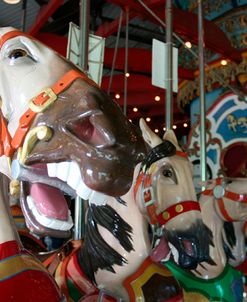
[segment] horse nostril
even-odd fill
[[[85,118],[80,118],[76,120],[69,122],[67,126],[68,130],[79,139],[87,143],[93,143],[92,139],[94,134],[95,129],[93,125],[92,125],[90,121],[90,117],[83,117]]]
[[[85,143],[92,146],[99,148],[109,146],[115,143],[115,140],[110,136],[108,134],[104,129],[103,127],[99,127],[99,126],[96,122],[97,126],[96,128],[94,124],[95,124],[94,115],[89,115],[91,116],[79,117],[76,119],[69,121],[66,126],[67,130],[71,132],[76,138]]]

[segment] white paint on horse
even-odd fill
[[[61,64],[62,60],[59,55],[39,42],[24,36],[18,36],[6,41],[3,45],[0,51],[0,96],[2,100],[2,109],[4,116],[9,120],[8,127],[11,135],[13,135],[17,128],[19,118],[28,108],[28,104],[29,100],[38,94],[43,89],[52,86],[65,72],[69,70],[69,67],[64,64]],[[4,28],[0,28],[0,37],[6,33],[16,29],[9,27]],[[21,56],[16,54],[17,50],[21,50]]]

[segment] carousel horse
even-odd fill
[[[6,177],[2,174],[0,177],[0,218],[1,222],[0,235],[0,285],[1,301],[8,302],[14,301],[25,302],[31,301],[44,302],[48,301],[53,302],[66,302],[65,297],[62,296],[57,285],[54,280],[42,264],[33,256],[25,250],[20,242],[14,223],[10,213],[9,203],[7,191],[8,187],[6,181]]]
[[[173,131],[169,131],[164,135],[164,142],[154,134],[142,119],[141,123],[143,135],[151,149],[144,161],[136,166],[131,188],[127,194],[117,198],[108,196],[105,206],[89,205],[87,216],[85,239],[82,245],[77,242],[73,242],[43,262],[55,276],[58,283],[67,297],[74,301],[78,301],[78,296],[85,295],[80,301],[87,301],[100,294],[94,284],[110,293],[114,293],[115,301],[118,297],[124,301],[183,301],[182,292],[176,281],[168,270],[152,261],[150,257],[151,247],[146,216],[151,211],[150,206],[154,209],[149,219],[156,219],[155,223],[166,229],[167,235],[175,247],[170,250],[164,238],[160,238],[152,253],[160,257],[165,258],[173,253],[176,257],[175,261],[184,267],[193,267],[196,255],[203,261],[207,256],[209,244],[207,230],[201,222],[199,209],[192,181],[191,166],[185,155],[179,148]],[[173,213],[173,209],[178,212],[170,218],[170,229],[163,213]],[[148,198],[149,192],[158,192],[153,204]],[[142,183],[147,184],[147,179],[144,175],[143,170],[149,176],[148,187],[142,188]],[[199,257],[197,248],[204,245],[203,252]],[[88,289],[79,279],[83,280],[87,276]],[[64,254],[62,261],[58,261],[58,255]]]
[[[210,261],[199,263],[196,269],[186,272],[181,270],[172,263],[167,262],[164,265],[170,269],[186,291],[185,301],[198,301],[196,302],[208,301],[242,302],[244,298],[243,291],[243,279],[241,273],[229,265],[227,255],[225,252],[227,249],[223,239],[224,222],[235,222],[245,221],[247,217],[247,205],[245,180],[237,179],[225,179],[219,178],[212,181],[208,181],[206,189],[202,192],[199,200],[204,223],[212,232],[213,236],[213,240],[210,247]],[[234,256],[234,250],[232,249],[231,255]],[[230,246],[228,242],[228,251]]]
[[[77,272],[79,283],[85,289],[89,283],[90,294],[99,288],[107,291],[116,290],[120,296],[126,297],[126,290],[112,286],[117,282],[119,272],[130,268],[125,257],[134,252],[132,235],[132,230],[115,209],[116,197],[128,195],[132,185],[134,170],[137,164],[143,160],[146,153],[146,149],[143,139],[136,129],[123,114],[120,108],[91,80],[73,65],[26,34],[11,28],[0,28],[0,95],[2,102],[0,151],[1,155],[1,171],[12,178],[20,180],[20,194],[22,209],[28,226],[33,232],[59,237],[67,237],[73,224],[68,205],[62,192],[73,197],[77,195],[89,202],[90,208],[87,216],[92,219],[92,224],[88,223],[88,238],[85,239],[84,248],[77,252],[71,264]],[[205,241],[200,239],[200,234],[192,234],[197,224],[202,224],[198,204],[193,202],[194,196],[186,195],[190,202],[173,210],[178,213],[183,212],[185,224],[175,227],[176,216],[169,223],[171,228],[169,233],[174,246],[185,252],[178,259],[178,263],[186,267],[195,267],[197,263],[207,258],[207,236]],[[182,201],[173,194],[182,193],[174,189],[166,198],[174,197],[170,205]],[[119,250],[109,249],[115,240],[120,244]],[[181,159],[173,150],[167,156]],[[108,218],[113,226],[123,225],[113,230],[107,223]],[[181,243],[175,241],[176,230],[182,236],[177,238]],[[12,183],[14,189],[18,190],[17,182]],[[164,216],[158,218],[163,225]],[[135,264],[128,258],[135,270]],[[187,180],[188,176],[184,175],[183,181]],[[106,250],[101,247],[106,242]],[[192,235],[193,245],[189,242]],[[189,213],[197,220],[191,219]]]

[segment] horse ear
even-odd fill
[[[177,150],[182,151],[182,150],[179,146],[176,136],[173,130],[169,129],[171,130],[167,130],[164,135],[163,138],[163,140],[167,140],[174,144]]]
[[[142,135],[146,143],[152,148],[153,148],[162,143],[162,139],[158,136],[150,129],[146,123],[143,118],[141,118],[139,123],[142,133]]]

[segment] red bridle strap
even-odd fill
[[[182,201],[182,202],[175,204],[169,207],[164,211],[157,216],[157,219],[160,225],[164,225],[169,221],[176,217],[177,216],[186,212],[193,211],[201,211],[199,202],[195,201]]]
[[[27,34],[23,32],[17,30],[13,30],[13,31],[8,32],[4,34],[4,35],[0,37],[0,49],[1,49],[4,43],[8,40],[14,38],[18,36],[23,36],[34,39],[34,38]]]
[[[210,196],[214,196],[218,203],[219,209],[222,215],[225,219],[225,220],[230,222],[234,221],[229,215],[225,207],[225,206],[223,198],[226,198],[234,202],[240,202],[247,203],[247,195],[243,194],[240,194],[225,190],[223,184],[222,185],[222,180],[221,178],[217,178],[215,181],[215,186],[211,189],[207,189],[200,194]],[[220,189],[221,195],[217,195],[217,191],[218,193]]]
[[[156,211],[156,197],[152,185],[152,175],[141,171],[136,180],[134,187],[134,198],[136,201],[137,192],[141,185],[142,193],[141,191],[142,196],[142,200],[148,214],[150,222],[153,225],[159,223],[163,226],[166,222],[164,217],[168,217],[170,218],[166,221],[170,220],[178,215],[191,210],[199,210],[200,212],[200,207],[198,202],[190,201],[181,202],[180,204],[175,204],[174,206],[170,207],[157,216]],[[188,160],[187,153],[180,151],[176,151],[176,155]],[[171,213],[169,212],[171,209]]]
[[[184,158],[188,160],[188,156],[186,152],[181,151],[177,150],[176,153],[176,155]]]
[[[80,78],[86,81],[89,85],[98,86],[94,81],[90,79],[84,74],[76,70],[70,70],[57,82],[50,88],[46,89],[42,91],[35,97],[31,100],[31,105],[29,109],[21,116],[19,121],[19,125],[12,139],[8,131],[6,121],[1,112],[0,117],[1,126],[0,127],[1,132],[0,135],[0,156],[4,154],[8,157],[12,157],[14,151],[18,149],[22,145],[26,135],[30,128],[33,121],[37,114],[37,113],[45,111],[57,98],[57,95],[62,92],[72,84],[76,79]],[[15,31],[11,31],[3,35],[0,39],[0,49],[6,41],[15,37],[20,36],[25,36],[29,38],[34,39],[30,36],[20,31],[16,30]],[[36,108],[41,109],[36,111]],[[42,106],[42,109],[38,108]],[[35,108],[34,110],[31,108]]]
[[[12,157],[14,151],[18,149],[22,145],[26,135],[30,128],[34,119],[38,113],[29,108],[19,119],[19,125],[11,141],[10,140],[10,135],[7,129],[6,123],[1,116],[1,128],[5,130],[2,130],[1,135],[1,141],[3,145],[4,154],[8,157]],[[88,82],[90,85],[97,86],[97,84],[90,79],[84,74],[76,70],[71,70],[65,74],[59,81],[52,86],[52,87],[47,94],[46,90],[45,90],[38,94],[31,102],[36,106],[44,106],[45,108],[43,111],[49,107],[44,105],[49,102],[51,98],[51,93],[53,98],[53,103],[56,99],[58,94],[62,92],[72,84],[76,79],[80,78]],[[3,155],[3,153],[0,154]]]
[[[215,186],[211,189],[206,190],[201,193],[201,194],[206,195],[213,196],[217,199],[219,199],[215,194],[215,188],[217,188],[217,186],[221,186],[224,190],[224,192],[222,196],[221,195],[222,199],[224,197],[229,199],[235,202],[240,202],[247,203],[247,195],[245,194],[240,194],[229,191],[224,189],[223,185],[222,184],[222,180],[221,178],[217,178],[215,181]]]
[[[156,209],[154,192],[153,192],[151,175],[147,175],[142,172],[141,171],[137,178],[134,187],[134,197],[135,201],[136,199],[137,192],[141,184],[143,183],[143,188],[142,186],[143,191],[141,193],[144,206],[145,207],[149,217],[151,225],[152,224],[153,225],[157,223]]]

